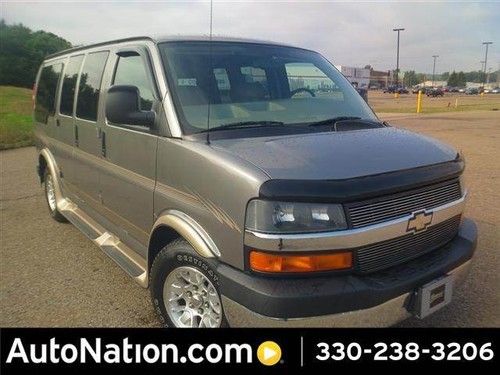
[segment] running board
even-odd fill
[[[97,245],[107,255],[113,260],[131,277],[142,287],[147,288],[148,284],[146,268],[146,261],[130,248],[120,241],[120,239],[108,231],[84,212],[74,203],[65,198],[58,203],[58,210],[76,227]]]

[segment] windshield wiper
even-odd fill
[[[224,130],[231,129],[255,128],[259,127],[280,126],[284,126],[285,122],[265,120],[260,121],[247,121],[237,122],[225,124],[211,128],[208,131],[207,129],[200,131],[200,133]]]
[[[307,123],[307,125],[312,127],[317,126],[331,125],[332,126],[336,124],[336,123],[340,121],[353,120],[358,120],[362,119],[361,117],[351,116],[339,116],[337,117],[331,118],[314,122]]]

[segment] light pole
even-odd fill
[[[434,55],[432,56],[434,60],[433,62],[433,66],[432,83],[433,88],[435,85],[435,75],[436,59],[440,56],[438,55]]]
[[[488,48],[490,44],[492,44],[494,43],[490,41],[488,42],[484,42],[481,44],[486,45],[485,57],[484,64],[484,71],[483,88],[483,92],[484,90],[484,84],[486,77],[487,64],[488,52]]]
[[[484,71],[485,61],[483,60],[479,62],[481,63],[481,68],[479,72],[479,73],[483,73]],[[480,82],[483,81],[481,78],[480,74],[479,77]]]
[[[397,48],[396,75],[396,87],[398,87],[399,79],[399,54],[400,36],[400,31],[404,31],[406,29],[402,28],[395,28],[392,30],[397,32]]]
[[[496,85],[497,87],[500,86],[500,73],[498,73],[497,75],[496,73],[497,83]],[[499,64],[499,69],[498,69],[500,72],[500,61]]]

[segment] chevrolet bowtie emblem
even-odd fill
[[[432,221],[433,213],[424,211],[420,211],[412,214],[412,217],[408,221],[407,232],[411,232],[416,233],[423,231],[425,231]]]

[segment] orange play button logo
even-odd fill
[[[276,343],[272,341],[265,341],[259,345],[257,352],[258,359],[263,365],[270,366],[274,365],[280,361],[282,353],[280,346]]]

